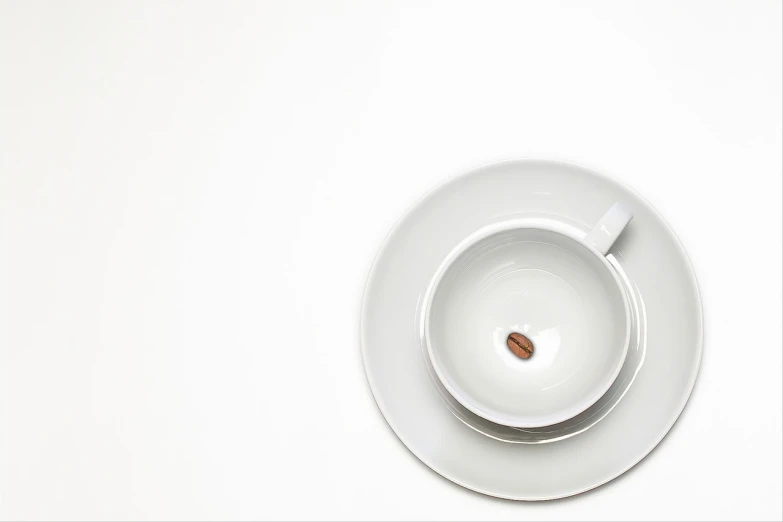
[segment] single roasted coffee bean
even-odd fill
[[[514,332],[509,335],[507,339],[507,345],[512,352],[517,356],[523,359],[529,358],[533,353],[534,348],[532,342],[525,336],[519,333]]]

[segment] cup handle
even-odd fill
[[[606,255],[608,251],[623,231],[633,216],[629,209],[621,203],[615,203],[601,218],[590,232],[585,237],[585,242],[599,251],[602,255]]]

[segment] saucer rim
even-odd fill
[[[542,501],[559,499],[581,494],[607,484],[625,473],[647,457],[669,433],[681,416],[694,390],[702,364],[704,339],[704,310],[699,283],[692,262],[679,237],[667,221],[651,203],[630,186],[601,170],[584,163],[550,157],[526,156],[487,162],[475,165],[448,177],[424,193],[402,213],[385,236],[368,272],[361,299],[360,328],[360,350],[365,377],[374,400],[386,422],[403,445],[426,466],[448,480],[469,490],[492,497],[509,500],[524,501]],[[674,239],[674,243],[689,269],[690,280],[695,296],[698,322],[696,326],[697,340],[694,354],[696,358],[688,378],[688,383],[677,405],[676,412],[659,437],[641,452],[639,457],[633,460],[619,471],[606,477],[587,487],[552,495],[531,496],[521,495],[504,495],[473,486],[460,479],[433,466],[418,453],[400,432],[388,415],[383,398],[378,395],[376,386],[367,367],[367,345],[365,326],[367,322],[367,306],[368,290],[376,275],[379,261],[390,247],[390,240],[408,215],[421,206],[434,194],[449,185],[469,176],[475,172],[491,167],[507,164],[536,163],[547,163],[569,167],[584,171],[603,182],[617,185],[637,197],[654,215],[665,228],[666,232]]]

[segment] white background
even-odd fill
[[[281,518],[286,519],[783,519],[781,365],[782,3],[756,0],[729,2],[201,2],[7,2],[0,5],[0,517],[7,519]],[[668,438],[634,470],[600,489],[568,500],[531,504],[495,500],[454,486],[417,461],[393,435],[374,404],[362,370],[358,342],[360,299],[371,261],[394,222],[421,194],[452,174],[480,163],[518,156],[552,156],[587,164],[614,175],[647,197],[677,231],[695,266],[705,304],[705,352],[692,400]]]

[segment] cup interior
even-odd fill
[[[433,367],[446,388],[463,406],[492,422],[517,427],[541,427],[564,421],[587,409],[605,393],[620,371],[627,351],[630,333],[630,310],[625,293],[617,275],[604,256],[555,227],[546,228],[539,224],[487,232],[466,241],[450,254],[433,280],[424,315],[424,334]],[[512,332],[521,333],[533,342],[533,355],[522,360],[508,348],[507,339]]]

